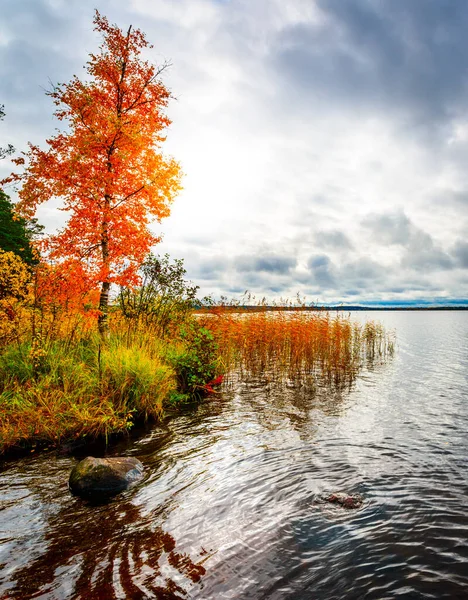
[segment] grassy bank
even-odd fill
[[[12,275],[2,288],[0,307],[2,327],[0,331],[0,453],[61,444],[75,440],[86,440],[126,432],[139,421],[160,419],[165,412],[195,402],[210,393],[221,377],[264,377],[279,384],[290,381],[302,384],[342,386],[351,384],[365,361],[384,358],[393,351],[392,343],[381,326],[371,322],[363,326],[342,315],[332,316],[325,312],[291,311],[240,313],[221,305],[197,315],[193,310],[196,288],[183,280],[185,272],[180,261],[150,257],[143,267],[142,286],[133,290],[125,289],[115,298],[110,317],[110,335],[104,339],[98,335],[95,290],[77,289],[74,280],[45,267],[36,268],[36,277],[27,284],[28,276],[19,264],[7,272]]]
[[[96,339],[84,340],[70,346],[57,340],[45,347],[35,348],[26,343],[9,346],[0,358],[0,376],[2,381],[0,438],[3,449],[33,443],[59,442],[87,435],[95,437],[130,428],[135,414],[156,417],[162,413],[164,399],[175,389],[175,372],[165,363],[162,348],[156,344],[126,345],[112,337],[106,347],[99,349],[99,343]]]
[[[182,320],[179,314],[165,321],[166,332],[140,319],[130,321],[117,310],[113,316],[113,331],[105,343],[95,334],[82,335],[78,340],[60,336],[9,343],[0,355],[0,451],[59,444],[73,440],[94,438],[127,431],[139,420],[161,418],[165,411],[199,399],[213,390],[210,383],[223,372],[227,378],[234,373],[242,377],[266,377],[279,383],[289,381],[319,385],[350,385],[367,359],[382,358],[393,351],[392,343],[381,326],[371,322],[363,326],[343,316],[332,316],[323,312],[312,314],[303,312],[239,314],[217,309],[200,317],[185,313]]]
[[[156,339],[151,333],[130,339],[114,332],[104,345],[96,335],[70,344],[63,340],[56,340],[40,345],[26,342],[9,345],[0,356],[0,448],[2,452],[11,449],[56,444],[81,438],[93,438],[127,431],[139,420],[158,419],[169,408],[192,401],[204,394],[203,384],[210,380],[216,371],[216,361],[211,347],[208,364],[203,365],[200,357],[194,353],[183,339],[172,341]]]
[[[196,288],[184,280],[182,261],[171,262],[168,257],[149,257],[143,266],[141,287],[123,290],[114,300],[111,311],[109,336],[103,338],[96,333],[99,313],[96,309],[99,296],[97,290],[86,287],[63,264],[58,267],[41,264],[32,272],[13,254],[0,252],[0,388],[0,453],[47,445],[56,445],[73,440],[89,439],[127,431],[138,421],[160,418],[164,411],[198,400],[208,391],[207,385],[218,373],[219,364],[217,348],[212,336],[193,315],[192,306]]]

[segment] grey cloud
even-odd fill
[[[237,287],[242,288],[243,291],[248,290],[258,297],[262,294],[270,292],[278,293],[288,289],[292,282],[289,278],[278,279],[277,277],[273,277],[269,274],[256,271],[240,273],[237,280],[239,284]]]
[[[272,57],[272,63],[278,78],[287,79],[287,89],[301,89],[308,97],[364,110],[374,108],[400,114],[407,120],[410,114],[415,125],[434,129],[437,124],[452,116],[457,109],[466,104],[467,94],[466,62],[468,57],[468,4],[449,0],[423,2],[403,0],[320,0],[319,4],[326,18],[323,26],[299,24],[284,30],[279,34]]]
[[[423,244],[421,253],[415,256],[412,265],[413,271],[403,271],[396,266],[390,269],[365,255],[341,264],[333,261],[325,254],[312,255],[308,261],[308,275],[297,270],[286,274],[250,269],[253,261],[249,262],[249,270],[236,270],[237,260],[225,262],[221,257],[212,261],[208,260],[197,260],[188,271],[189,278],[199,278],[198,283],[204,285],[206,294],[214,289],[227,290],[228,294],[238,296],[247,289],[260,298],[263,294],[277,299],[278,295],[293,295],[299,290],[306,295],[309,300],[314,298],[319,302],[330,293],[337,294],[343,298],[349,297],[360,301],[378,294],[386,294],[400,297],[416,292],[430,291],[434,293],[442,293],[444,288],[442,284],[425,272],[431,269],[417,268],[417,260],[422,265],[426,263],[435,264],[438,254]],[[246,257],[240,257],[242,262]]]
[[[332,263],[327,255],[315,255],[310,258],[308,263],[309,267],[313,270],[320,268],[327,267]]]
[[[261,272],[284,275],[288,273],[296,266],[297,262],[295,258],[291,257],[273,254],[266,254],[262,256],[245,255],[234,258],[234,267],[239,272]]]
[[[236,285],[235,285],[228,287],[227,291],[229,294],[233,294],[237,295],[242,294],[246,291],[244,287]]]
[[[13,0],[5,0],[2,3],[2,15],[4,22],[8,22],[8,38],[17,38],[24,41],[34,40],[34,44],[38,47],[50,47],[54,41],[67,41],[67,21],[72,24],[66,13],[53,9],[50,3],[39,0],[23,0],[21,9],[18,8],[18,4]]]
[[[432,200],[433,203],[438,205],[442,204],[446,205],[447,203],[464,208],[468,205],[468,190],[446,190],[436,195]],[[465,163],[467,158],[464,156],[462,157]]]
[[[463,241],[459,240],[455,245],[453,249],[453,254],[457,261],[458,265],[464,268],[468,268],[468,243]]]
[[[7,113],[6,126],[15,133],[27,130],[28,139],[34,142],[49,136],[55,125],[52,115],[55,107],[51,99],[46,96],[45,91],[58,82],[69,81],[73,73],[81,74],[87,58],[87,51],[95,49],[98,41],[92,31],[93,5],[71,1],[66,8],[59,4],[37,0],[23,0],[20,5],[12,0],[5,0],[2,4],[2,23],[0,23],[0,37],[5,34],[4,43],[0,44],[0,62],[2,66],[2,76],[0,80],[0,97]],[[16,144],[18,150],[26,150],[23,139],[21,145]]]
[[[370,230],[373,240],[380,245],[401,245],[405,250],[401,260],[401,266],[405,268],[417,269],[446,270],[453,268],[453,261],[447,252],[436,245],[431,235],[415,225],[402,211],[393,214],[371,215],[362,221],[362,226]]]
[[[289,288],[289,282],[287,283],[285,282],[281,284],[279,283],[274,284],[270,284],[266,287],[266,291],[271,293],[278,294],[283,292]]]
[[[406,278],[394,284],[390,284],[382,287],[382,291],[385,293],[404,294],[419,292],[430,292],[435,293],[443,291],[437,282],[429,281],[421,281],[421,277],[416,277],[414,278]]]
[[[362,221],[363,226],[371,230],[373,238],[377,242],[385,244],[397,244],[406,245],[409,241],[411,237],[413,229],[412,223],[404,213],[397,213],[395,214],[371,215]]]
[[[355,275],[360,273],[364,274],[370,266],[366,264],[366,259],[364,259],[364,266],[361,268],[358,260],[349,272],[349,268],[343,268],[340,277],[343,277],[347,284],[354,283],[354,287],[344,290],[344,296],[364,298],[375,292],[387,295],[405,295],[417,292],[430,292],[435,293],[443,291],[439,285],[429,280],[423,280],[419,274],[414,277],[401,277],[397,270],[392,271],[388,274],[388,269],[375,263],[365,278],[360,279],[355,279]]]
[[[93,7],[75,4],[72,16],[67,10],[53,9],[51,3],[32,0],[24,0],[20,10],[17,2],[7,0],[2,9],[2,20],[8,24],[7,42],[0,46],[0,53],[2,61],[2,79],[0,83],[3,94],[11,94],[14,100],[31,91],[31,81],[40,86],[46,87],[50,78],[53,82],[69,80],[73,73],[82,70],[87,57],[87,52],[97,46],[98,40],[92,32]],[[82,42],[90,42],[87,50],[82,46],[70,48],[70,39],[79,34]],[[84,39],[88,33],[89,40]],[[31,99],[26,97],[26,101]]]
[[[336,283],[333,271],[334,270],[333,263],[327,255],[315,255],[310,257],[308,263],[308,267],[311,273],[314,282],[324,289],[335,289]]]
[[[368,282],[382,279],[383,267],[371,259],[363,257],[344,265],[341,270],[341,276],[349,281]]]
[[[49,81],[63,80],[66,76],[70,80],[70,63],[52,50],[47,48],[39,49],[35,46],[23,41],[15,41],[4,47],[0,47],[0,60],[2,64],[2,77],[0,81],[0,95],[7,111],[8,124],[18,127],[22,125],[24,119],[31,122],[31,129],[43,127],[45,134],[50,134],[52,127],[52,115],[54,108],[52,100],[46,96],[45,91],[50,88]],[[55,65],[52,72],[51,64]],[[38,63],[41,67],[38,73]],[[31,96],[35,98],[31,103]]]
[[[359,257],[354,260],[341,264],[333,263],[327,255],[321,254],[311,256],[308,262],[308,267],[311,274],[311,281],[309,278],[309,283],[316,283],[322,290],[337,289],[342,289],[347,290],[345,294],[351,296],[358,296],[381,287],[384,279],[384,272],[387,276],[389,271],[368,257]]]
[[[315,234],[315,239],[316,243],[321,247],[325,249],[331,249],[348,250],[353,248],[353,245],[346,234],[341,231],[337,230],[331,230],[327,231],[321,231]]]
[[[450,256],[440,248],[435,245],[431,236],[425,232],[419,229],[414,227],[409,243],[406,249],[406,253],[402,259],[402,266],[417,269],[444,270],[448,270],[453,268],[453,262]]]
[[[226,269],[227,265],[226,259],[222,258],[198,258],[200,259],[190,261],[190,276],[206,280],[215,280],[219,278]]]
[[[415,269],[446,270],[452,269],[454,265],[449,255],[442,250],[434,248],[430,250],[424,250],[418,253],[414,253],[409,251],[402,261],[402,265],[405,267],[409,267]]]

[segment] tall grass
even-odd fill
[[[138,344],[128,345],[117,337],[113,337],[105,347],[101,347],[99,338],[86,339],[71,345],[62,341],[54,341],[38,349],[29,343],[18,344],[7,347],[0,356],[0,450],[36,443],[56,443],[84,436],[95,437],[126,430],[131,427],[136,417],[160,417],[164,402],[176,385],[175,370],[166,363],[164,346],[153,340],[143,340]]]
[[[218,308],[200,317],[206,327],[211,330],[220,347],[220,358],[227,373],[239,373],[243,377],[265,377],[278,382],[293,381],[301,383],[308,382],[345,385],[353,381],[365,360],[383,359],[393,352],[393,341],[380,324],[372,322],[361,325],[342,315],[332,316],[327,312],[296,311],[260,312],[244,314]]]
[[[113,405],[121,412],[131,410],[144,417],[160,417],[163,411],[164,402],[176,388],[175,370],[167,364],[167,349],[158,339],[151,337],[143,337],[131,345],[124,344],[118,337],[114,337],[102,350],[100,367],[101,373],[100,379],[101,393],[112,399]]]
[[[160,418],[166,406],[202,397],[210,387],[206,385],[223,371],[227,379],[262,377],[278,383],[291,382],[302,384],[342,386],[350,385],[365,362],[385,359],[393,350],[393,342],[380,324],[372,322],[361,325],[342,315],[333,316],[325,312],[300,311],[236,313],[218,308],[195,318],[186,314],[168,328],[174,335],[161,339],[159,328],[134,320],[130,326],[126,320],[115,315],[110,339],[104,344],[100,338],[90,333],[72,341],[69,335],[48,335],[24,338],[3,348],[0,354],[0,451],[35,444],[54,444],[78,438],[103,436],[128,430],[138,418]]]

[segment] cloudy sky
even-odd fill
[[[189,278],[201,286],[202,292],[239,298],[246,289],[269,300],[303,295],[317,303],[442,302],[468,298],[468,1],[452,0],[1,0],[0,39],[0,103],[5,105],[6,118],[0,125],[0,147],[12,142],[18,150],[24,150],[28,141],[41,145],[54,132],[53,103],[44,93],[51,82],[62,82],[83,71],[88,53],[96,50],[99,40],[92,26],[94,7],[125,30],[131,24],[143,30],[154,47],[149,56],[156,64],[168,59],[173,65],[163,78],[175,97],[168,112],[173,121],[164,150],[182,163],[184,190],[175,201],[171,216],[154,229],[165,238],[155,250],[185,259]],[[63,214],[52,204],[40,208],[39,219],[51,230],[63,223]],[[0,176],[9,173],[8,161],[1,161]]]

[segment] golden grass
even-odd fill
[[[323,311],[285,311],[245,313],[236,313],[230,310],[217,309],[200,316],[204,325],[212,331],[219,345],[222,362],[227,372],[240,371],[242,376],[253,377],[265,376],[278,382],[290,380],[301,382],[311,381],[337,384],[348,383],[354,380],[365,360],[382,359],[393,352],[393,342],[379,323],[368,322],[364,325],[352,321],[350,317],[340,314],[333,316]]]

